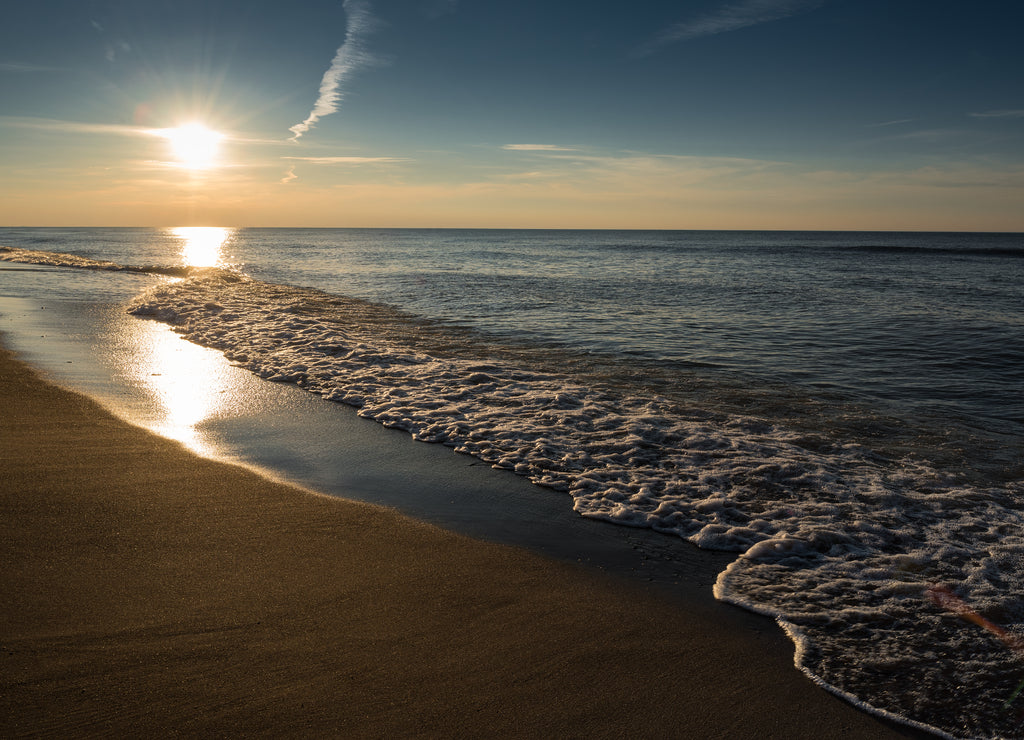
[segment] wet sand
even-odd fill
[[[572,737],[868,737],[918,736],[850,707],[813,684],[792,666],[792,646],[770,621],[722,604],[693,601],[602,572],[549,560],[524,550],[466,538],[377,506],[327,497],[265,479],[250,470],[198,457],[181,446],[120,421],[88,398],[50,385],[4,350],[0,355],[0,666],[0,736],[169,735]]]

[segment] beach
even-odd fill
[[[951,14],[931,5],[762,0],[644,3],[639,9],[579,3],[343,0],[300,4],[59,2],[19,4],[1,26],[0,224],[0,737],[149,736],[863,738],[926,736],[968,740],[1024,738],[1024,182],[1022,5]]]
[[[463,537],[376,506],[333,498],[274,482],[243,468],[200,458],[179,445],[122,422],[88,398],[49,384],[5,350],[0,358],[3,524],[2,735],[9,737],[113,734],[400,736],[520,736],[881,737],[913,734],[859,711],[816,686],[792,666],[792,646],[771,621],[712,600],[685,599],[613,575],[551,561],[525,551]]]

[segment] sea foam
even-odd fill
[[[526,367],[490,354],[462,337],[443,347],[417,341],[417,322],[392,309],[319,291],[272,284],[227,271],[210,271],[155,286],[131,303],[130,313],[166,322],[188,340],[223,351],[230,360],[271,381],[293,383],[323,397],[357,407],[359,414],[428,442],[440,443],[570,496],[580,515],[676,535],[698,546],[739,554],[714,585],[716,597],[777,618],[798,645],[797,664],[821,684],[869,709],[960,737],[1010,737],[1018,732],[1016,717],[1002,706],[1024,674],[1020,655],[926,598],[928,588],[947,583],[981,616],[1013,631],[1024,625],[1020,594],[1024,588],[1024,518],[1018,507],[1024,488],[1019,481],[982,489],[942,474],[920,459],[893,459],[856,444],[807,444],[802,436],[759,418],[712,416],[662,397],[635,395],[564,373]]]
[[[858,445],[809,450],[797,435],[761,420],[736,416],[710,420],[662,398],[626,395],[580,383],[570,375],[534,371],[485,357],[427,353],[395,339],[391,331],[403,318],[393,313],[371,319],[372,304],[236,276],[212,275],[158,286],[132,304],[131,313],[165,321],[190,340],[224,351],[228,358],[270,380],[295,383],[326,398],[357,406],[360,415],[408,432],[418,440],[439,443],[572,496],[574,509],[585,516],[674,534],[701,547],[738,552],[741,556],[717,579],[717,597],[780,619],[806,642],[798,657],[802,667],[821,681],[871,707],[966,735],[1009,733],[1014,723],[999,709],[1024,669],[1017,656],[930,604],[924,593],[934,583],[952,583],[979,610],[1014,626],[1023,622],[1018,596],[1024,581],[1017,565],[1024,559],[1024,517],[1015,508],[1022,488],[978,489],[944,477],[920,460],[890,460]],[[956,687],[977,682],[994,685],[990,694],[965,707]]]

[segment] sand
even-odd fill
[[[723,604],[697,605],[594,570],[559,563],[520,549],[469,539],[379,507],[325,496],[268,480],[247,469],[198,457],[182,447],[121,421],[84,396],[58,388],[0,349],[0,737],[127,735],[363,737],[593,737],[866,738],[918,736],[849,706],[813,684],[792,666],[792,648],[770,621]]]

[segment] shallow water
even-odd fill
[[[360,415],[445,445],[569,495],[576,510],[587,517],[658,530],[705,547],[743,554],[718,580],[718,597],[780,618],[800,647],[799,664],[821,681],[871,706],[957,735],[1010,736],[1018,732],[1012,710],[1001,708],[1024,673],[1019,655],[929,599],[929,587],[948,583],[977,611],[1013,631],[1023,626],[1022,584],[1021,444],[1024,341],[1024,251],[1014,235],[259,230],[221,233],[216,270],[193,269],[184,281],[155,274],[62,268],[54,289],[71,294],[133,295],[130,313],[165,322],[192,342],[216,349],[255,374],[358,407]],[[107,259],[121,265],[180,266],[187,239],[169,232],[116,230],[105,245],[102,229],[83,233],[47,231],[0,235],[0,243]],[[2,289],[35,295],[46,275],[19,271]],[[61,263],[59,257],[8,253],[23,262]]]

